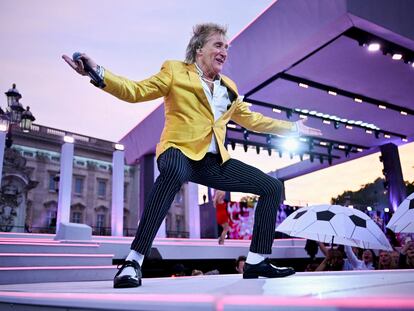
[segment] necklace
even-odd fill
[[[201,79],[205,81],[205,82],[212,83],[214,84],[214,80],[209,80],[211,79],[205,78],[202,74]]]

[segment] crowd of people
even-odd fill
[[[305,271],[335,271],[358,270],[379,270],[402,269],[414,269],[414,241],[408,236],[403,245],[403,246],[395,248],[391,251],[381,250],[377,251],[369,249],[362,249],[349,246],[340,245],[336,247],[328,247],[323,243],[312,241],[307,241],[307,245],[306,248],[311,258],[311,262],[306,266]],[[315,249],[311,245],[312,243],[318,246],[325,258],[320,262],[315,259],[315,253],[309,252],[310,249]]]

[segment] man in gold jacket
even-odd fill
[[[133,103],[151,100],[163,97],[165,108],[165,123],[161,138],[156,150],[157,162],[160,173],[149,196],[130,252],[114,279],[114,288],[141,286],[141,268],[144,256],[148,255],[157,232],[170,207],[175,195],[180,189],[183,183],[190,181],[221,190],[253,193],[260,196],[256,209],[252,240],[244,269],[243,278],[274,277],[283,277],[296,273],[292,268],[279,268],[272,265],[266,255],[271,253],[276,221],[276,214],[280,201],[283,186],[280,181],[267,175],[258,169],[230,157],[224,145],[227,123],[231,120],[249,130],[286,136],[303,134],[312,135],[321,135],[320,131],[304,125],[304,121],[290,122],[273,119],[251,111],[248,105],[238,93],[235,82],[220,73],[226,60],[228,46],[225,28],[219,25],[208,23],[195,26],[193,35],[187,47],[185,62],[177,61],[166,61],[162,66],[160,72],[145,80],[137,82],[115,75],[97,64],[84,53],[76,62],[64,54],[65,61],[80,74],[86,75],[84,63],[94,70],[104,81],[103,90],[125,101]]]

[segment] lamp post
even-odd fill
[[[23,105],[18,101],[23,97],[16,88],[16,84],[13,84],[12,88],[8,90],[5,94],[7,97],[7,106],[5,112],[0,106],[0,131],[7,132],[5,144],[7,148],[11,147],[13,143],[12,136],[12,127],[17,124],[19,125],[23,132],[29,132],[32,123],[35,119],[31,112],[28,106],[24,109]]]

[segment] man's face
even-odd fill
[[[208,77],[213,78],[221,72],[227,57],[228,42],[224,35],[217,33],[212,33],[208,38],[206,42],[202,48],[198,50],[197,55],[198,64],[199,64],[204,72]]]

